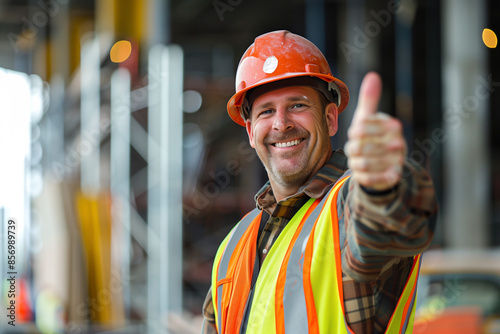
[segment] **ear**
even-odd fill
[[[245,122],[247,132],[249,139],[250,144],[252,148],[255,148],[253,132],[251,121],[250,119],[247,119]]]
[[[326,106],[325,115],[326,113],[326,119],[329,131],[329,136],[334,136],[338,129],[338,109],[335,103],[331,103]]]

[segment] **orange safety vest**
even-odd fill
[[[249,334],[316,333],[353,333],[346,323],[344,312],[341,259],[337,210],[337,196],[342,185],[349,176],[340,179],[322,200],[311,199],[302,206],[280,234],[267,255],[259,271],[257,261],[256,244],[262,212],[256,209],[245,216],[228,235],[220,246],[215,259],[212,276],[212,295],[218,334],[233,334],[244,333]],[[420,255],[414,257],[413,267],[387,328],[386,333],[411,333],[415,311],[416,289],[420,260]]]

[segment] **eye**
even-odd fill
[[[258,116],[264,116],[272,113],[274,111],[271,109],[267,109],[269,110],[264,110],[258,113]]]
[[[292,105],[291,108],[292,109],[298,109],[307,107],[307,105],[300,103],[296,103]]]

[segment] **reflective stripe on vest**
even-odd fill
[[[321,201],[310,199],[294,216],[280,234],[267,255],[261,267],[255,286],[246,328],[247,334],[276,333],[352,333],[345,321],[344,311],[341,261],[337,212],[337,199],[340,188],[347,178],[342,178]],[[212,290],[217,327],[220,334],[234,334],[239,332],[246,304],[250,293],[253,267],[255,261],[256,241],[261,216],[254,210],[238,224],[221,245],[215,259],[212,281]],[[387,328],[386,333],[411,333],[415,306],[416,285],[419,268],[419,256],[417,256],[410,274]]]
[[[219,255],[220,247],[214,263],[218,263],[216,280],[217,284],[216,289],[212,289],[213,296],[213,300],[218,302],[215,311],[216,323],[219,333],[238,333],[240,324],[244,314],[244,309],[241,305],[245,306],[247,297],[249,293],[256,250],[255,247],[244,247],[249,244],[256,244],[256,239],[262,212],[255,209],[244,217],[229,235],[229,239],[222,243],[226,244],[224,252]],[[237,257],[231,256],[237,252]],[[228,307],[231,303],[231,309]],[[219,262],[217,258],[221,258]]]

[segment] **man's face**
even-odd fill
[[[265,166],[271,181],[277,182],[283,187],[295,188],[299,187],[327,161],[331,151],[331,146],[329,137],[334,135],[337,129],[337,108],[333,102],[324,107],[321,102],[320,93],[312,87],[292,86],[270,91],[256,98],[253,103],[250,118],[245,122],[251,146],[256,149],[257,154]]]

